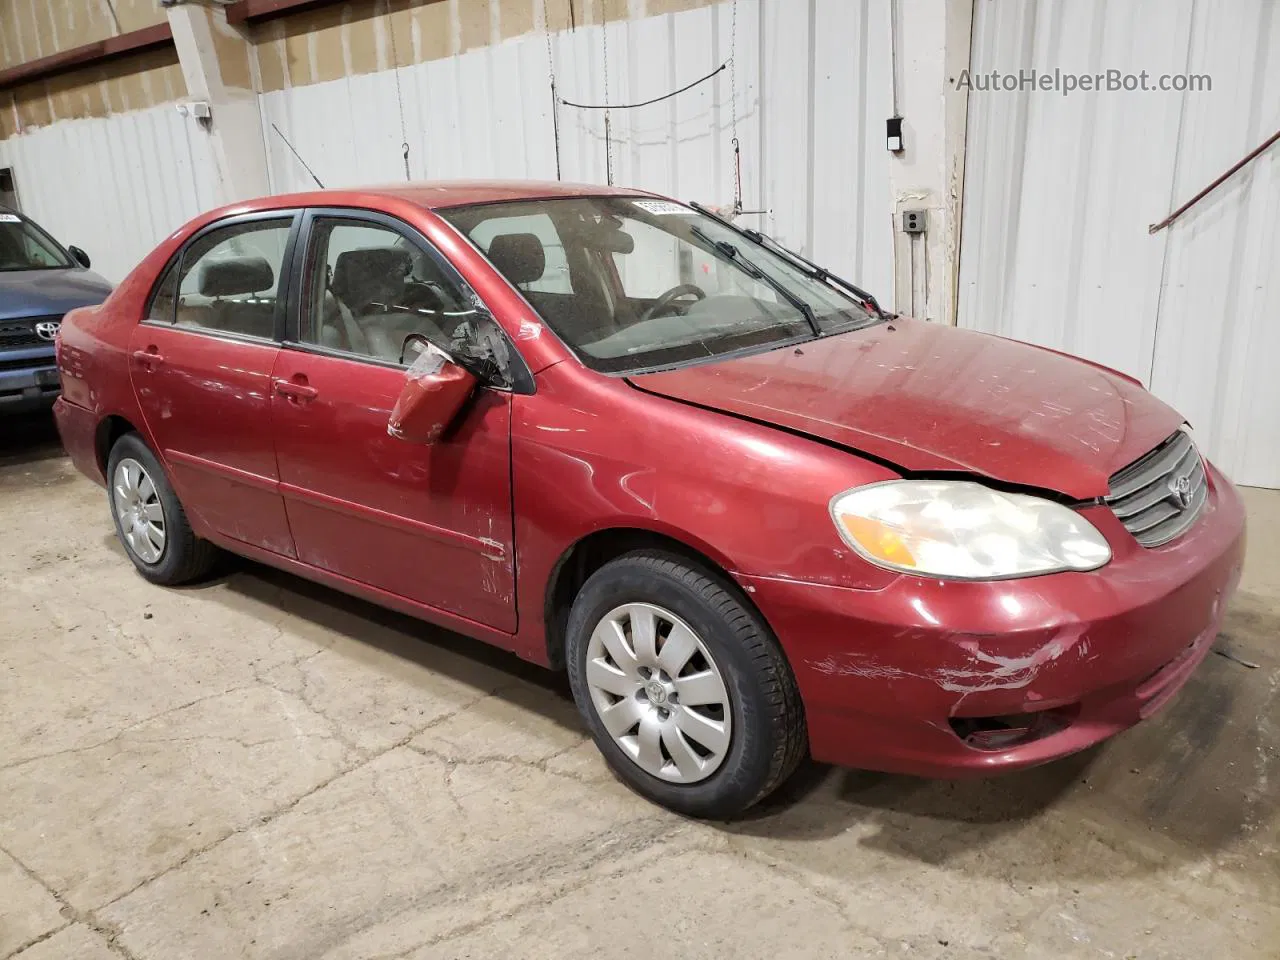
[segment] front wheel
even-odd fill
[[[805,753],[806,737],[802,706],[788,663],[764,622],[717,577],[677,556],[655,551],[629,553],[605,565],[588,579],[576,598],[569,619],[566,649],[571,686],[577,703],[600,750],[615,773],[640,794],[681,814],[718,819],[733,817],[766,796],[791,774]]]

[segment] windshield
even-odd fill
[[[587,366],[606,372],[628,372],[676,365],[745,350],[769,349],[874,322],[879,318],[858,301],[709,216],[673,202],[651,198],[611,196],[505,202],[447,209],[439,212],[477,244]]]
[[[74,266],[67,255],[56,242],[33,223],[11,213],[0,212],[0,271],[68,268]]]

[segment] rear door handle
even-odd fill
[[[275,389],[277,393],[295,400],[312,400],[318,395],[318,390],[304,382],[275,380]]]
[[[151,366],[162,364],[165,358],[157,351],[153,348],[146,350],[135,350],[132,355],[134,359],[146,365]]]

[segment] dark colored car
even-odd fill
[[[103,485],[120,539],[141,575],[167,585],[202,576],[220,546],[566,670],[585,722],[613,770],[646,797],[688,814],[721,817],[740,812],[783,782],[806,752],[822,762],[932,776],[976,775],[1028,767],[1087,747],[1151,715],[1178,691],[1209,650],[1242,567],[1245,513],[1233,485],[1199,453],[1182,417],[1123,374],[1031,345],[886,314],[869,295],[771,242],[701,210],[637,191],[560,184],[459,183],[279,196],[208,213],[164,241],[100,307],[72,311],[61,329],[58,426],[77,467]]]
[[[0,206],[0,415],[42,407],[47,409],[57,395],[59,378],[54,360],[54,339],[65,312],[81,306],[98,304],[112,291],[109,283],[89,270],[89,257],[76,247],[66,249],[30,219]]]

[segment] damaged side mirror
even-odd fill
[[[436,442],[455,419],[477,384],[477,378],[420,334],[411,334],[405,338],[400,361],[409,364],[405,384],[388,421],[388,435],[410,442],[429,444]]]

